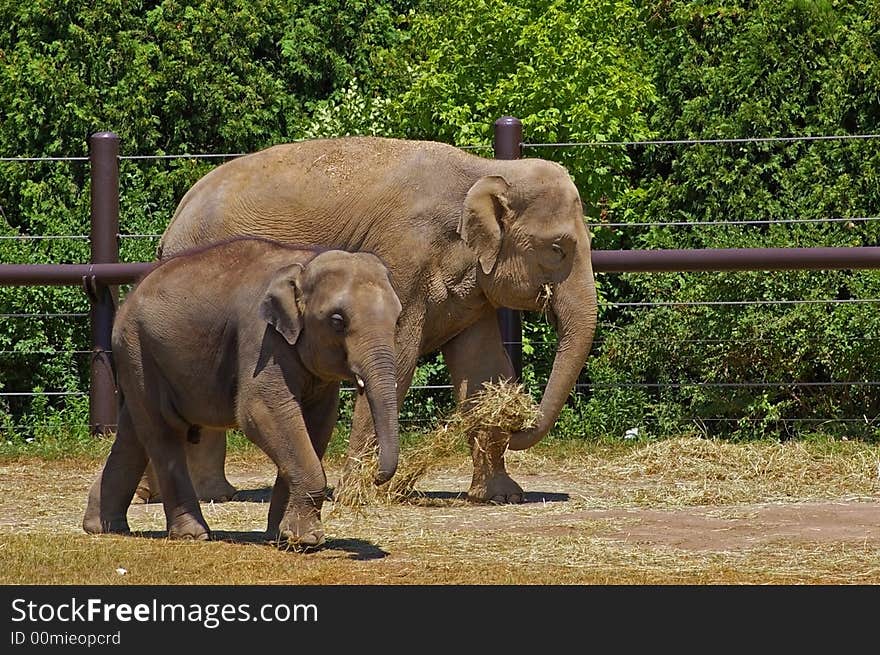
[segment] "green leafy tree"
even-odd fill
[[[389,77],[399,79],[391,120],[409,137],[436,139],[460,145],[490,145],[494,120],[507,114],[522,119],[528,142],[608,141],[643,138],[649,134],[646,110],[655,98],[653,85],[645,73],[645,63],[638,45],[640,25],[638,11],[628,2],[609,0],[587,3],[571,1],[541,2],[533,0],[455,0],[437,3],[432,10],[410,14],[409,39],[386,56]],[[627,160],[625,151],[618,148],[531,149],[525,154],[555,158],[571,170],[589,208],[594,208],[602,196],[625,187],[625,177],[619,174]]]
[[[87,3],[39,0],[27,3],[0,0],[0,107],[0,157],[86,157],[88,135],[109,129],[120,135],[122,160],[120,171],[120,222],[122,260],[139,261],[153,259],[156,239],[128,236],[161,234],[183,192],[219,161],[215,159],[150,159],[155,155],[242,153],[298,137],[309,118],[309,106],[358,78],[371,79],[373,49],[392,46],[398,39],[396,16],[412,4],[398,1],[363,2],[267,0],[169,0],[133,4],[110,0]],[[81,263],[89,260],[88,242],[82,239],[12,240],[15,236],[41,237],[89,234],[89,172],[87,161],[0,161],[0,237],[0,258],[7,263]],[[0,394],[33,390],[79,392],[87,390],[89,332],[86,318],[25,319],[0,317]],[[33,425],[60,411],[78,426],[87,422],[80,396],[20,397],[0,396],[7,434],[33,435]],[[0,287],[0,313],[79,313],[89,310],[84,293],[74,288]],[[26,423],[24,432],[12,430],[18,423]]]
[[[818,428],[842,434],[873,435],[879,407],[872,387],[839,383],[876,381],[880,365],[876,343],[880,331],[875,306],[868,304],[774,304],[611,308],[601,355],[588,367],[594,390],[585,415],[602,418],[608,405],[620,401],[621,385],[639,381],[659,386],[635,389],[624,418],[612,427],[617,434],[634,423],[646,424],[654,434],[688,430],[742,436],[791,435]],[[875,2],[838,3],[815,0],[764,0],[757,2],[647,2],[645,52],[653,70],[659,98],[649,120],[652,131],[671,139],[699,139],[862,134],[880,132],[879,13]],[[610,218],[622,222],[685,222],[686,226],[619,229],[619,243],[632,248],[709,248],[844,246],[877,245],[880,227],[877,221],[824,221],[849,217],[876,217],[880,208],[880,140],[848,140],[641,146],[631,148],[634,176],[632,189],[613,200]],[[879,298],[880,279],[875,271],[806,271],[765,273],[626,274],[613,286],[617,301],[716,302]],[[712,225],[729,221],[768,221],[758,225]],[[758,382],[761,386],[726,386]],[[823,423],[828,418],[851,421]]]
[[[429,3],[421,10],[410,12],[405,18],[406,40],[376,55],[385,75],[362,85],[363,122],[346,125],[346,130],[382,134],[437,140],[474,148],[477,155],[490,156],[494,120],[509,115],[522,119],[527,142],[611,141],[644,138],[650,134],[646,110],[656,98],[640,47],[640,13],[628,2],[605,0],[589,3],[571,1],[539,2],[532,0],[453,0]],[[608,199],[628,189],[629,155],[623,147],[537,148],[526,149],[525,155],[552,159],[566,166],[573,176],[590,216],[601,217]],[[552,330],[541,317],[527,314],[525,322],[526,381],[537,395],[552,363],[556,340]],[[444,368],[432,359],[427,383],[440,384],[448,381]],[[340,99],[332,99],[323,106],[330,115],[351,116]],[[381,106],[385,122],[375,119],[375,107]],[[597,245],[602,246],[603,234],[596,234]],[[434,401],[445,408],[448,399]]]

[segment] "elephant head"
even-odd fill
[[[353,253],[331,250],[319,254],[306,264],[293,264],[278,271],[269,285],[260,310],[261,317],[276,329],[288,343],[295,346],[305,367],[322,380],[349,380],[356,383],[359,393],[366,394],[373,417],[379,448],[379,467],[375,477],[376,484],[381,484],[394,476],[399,456],[395,339],[396,324],[401,311],[401,304],[392,287],[388,271],[379,258],[369,253]]]
[[[480,287],[494,306],[547,312],[557,331],[558,343],[552,370],[540,404],[541,419],[533,429],[513,434],[508,447],[513,450],[526,449],[538,442],[552,427],[577,379],[591,348],[596,322],[597,305],[590,250],[590,238],[585,224],[580,196],[568,173],[562,166],[538,158],[503,163],[498,175],[487,175],[476,181],[467,192],[458,229],[460,236],[477,257],[477,277]]]

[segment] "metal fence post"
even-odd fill
[[[517,118],[508,116],[497,119],[494,124],[494,155],[495,159],[512,160],[521,158],[523,129],[522,122]],[[521,315],[519,311],[506,308],[500,308],[497,313],[503,342],[512,362],[517,379],[522,379],[522,334]]]
[[[117,416],[116,388],[111,361],[111,336],[115,310],[115,290],[88,274],[82,281],[91,301],[90,319],[92,343],[89,402],[90,429],[93,435],[106,435],[116,430]],[[113,132],[101,132],[90,135],[91,193],[91,226],[90,230],[91,260],[92,264],[117,263],[119,258],[118,235],[119,207],[119,137]]]

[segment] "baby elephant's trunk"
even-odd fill
[[[381,485],[392,478],[397,469],[399,453],[399,436],[396,373],[396,360],[393,352],[390,348],[383,346],[370,348],[361,368],[365,391],[370,407],[379,449],[379,464],[374,480],[377,485]]]

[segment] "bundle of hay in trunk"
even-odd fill
[[[432,468],[440,462],[456,453],[461,444],[473,441],[472,450],[476,458],[499,458],[508,445],[510,433],[533,427],[539,418],[539,407],[520,384],[507,381],[487,382],[465,407],[458,410],[445,422],[423,438],[417,445],[402,452],[397,473],[389,482],[378,488],[372,483],[377,466],[376,450],[369,451],[346,472],[341,487],[334,495],[334,502],[345,506],[354,507],[372,503],[388,503],[399,502],[414,495],[416,483]]]

